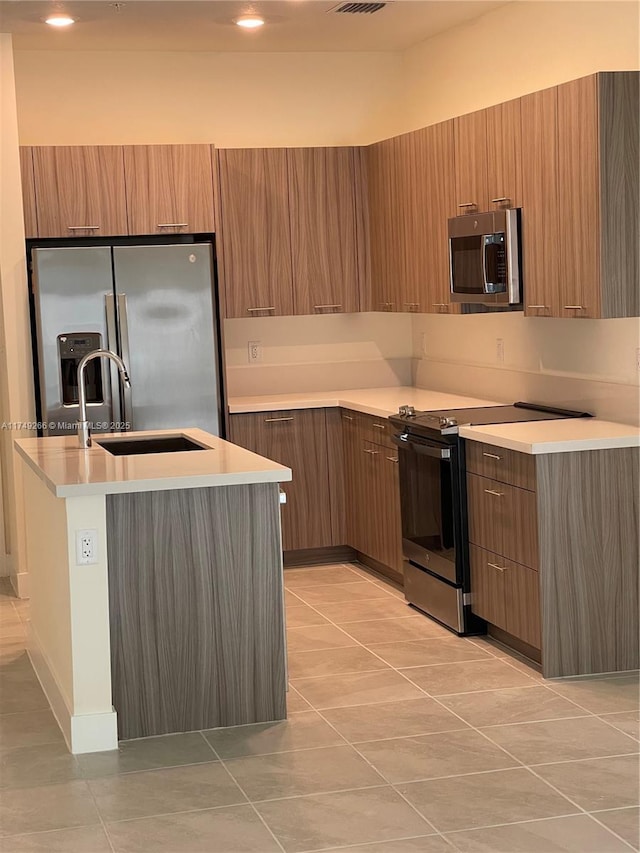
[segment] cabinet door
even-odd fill
[[[254,414],[236,414],[230,416],[230,435],[233,442],[292,469],[293,480],[280,486],[287,496],[287,503],[282,506],[282,535],[284,551],[326,547],[332,544],[325,413],[322,408],[290,411],[265,412]]]
[[[293,291],[286,149],[227,149],[218,151],[221,221],[219,225],[222,247],[224,284],[227,317],[243,317],[293,314]]]
[[[25,237],[38,237],[35,190],[32,148],[22,146],[19,150],[21,174],[23,209]]]
[[[521,99],[523,204],[522,223],[523,274],[525,316],[559,316],[559,274],[560,240],[558,195],[557,121],[557,87],[529,94]]]
[[[102,236],[127,235],[127,223],[123,155],[123,149],[119,146],[56,146],[56,147],[33,147],[33,161],[39,237]]]
[[[392,200],[394,207],[394,255],[395,273],[390,269],[390,275],[395,277],[398,290],[398,310],[405,312],[415,313],[425,310],[424,300],[427,294],[423,292],[425,224],[425,200],[419,180],[420,156],[419,133],[408,133],[394,139],[395,179],[394,196]]]
[[[344,460],[345,521],[346,525],[346,543],[357,550],[361,550],[362,539],[361,528],[361,512],[359,467],[360,439],[356,412],[342,410],[341,414]]]
[[[486,109],[454,118],[455,158],[455,189],[457,209],[460,214],[488,210],[487,171],[487,120]]]
[[[486,110],[487,136],[487,182],[489,209],[522,206],[522,149],[521,126],[521,109],[520,98],[497,105]]]
[[[426,296],[422,298],[426,303],[425,311],[439,313],[459,313],[461,307],[450,302],[450,281],[448,235],[448,219],[456,215],[454,175],[454,121],[450,120],[426,128],[419,132],[420,151],[419,156],[418,180],[421,193],[421,205],[424,211],[424,230],[421,244],[425,252],[421,274]]]
[[[507,629],[507,619],[505,605],[505,560],[486,550],[473,545],[469,545],[471,580],[472,606],[472,612],[490,623],[505,630]]]
[[[371,274],[372,308],[376,311],[391,311],[402,310],[399,286],[404,279],[404,256],[403,251],[402,220],[399,213],[400,199],[398,176],[398,156],[402,145],[396,137],[369,146],[367,150],[367,162],[371,255]]]
[[[288,169],[295,314],[354,312],[358,310],[358,255],[357,251],[354,150],[350,148],[299,148],[288,150]]]
[[[378,445],[380,451],[378,468],[381,481],[381,505],[383,512],[381,520],[381,527],[383,534],[383,558],[381,562],[398,572],[402,574],[403,568],[402,539],[400,511],[400,493],[397,452]]]
[[[596,318],[600,316],[600,212],[597,80],[596,74],[558,86],[558,145],[559,233],[560,312],[562,316],[572,316]]]
[[[541,622],[538,572],[511,562],[505,561],[507,568],[504,574],[505,607],[506,619],[505,630],[509,633],[537,649],[541,649]]]
[[[125,146],[124,153],[129,234],[184,233],[207,233],[215,231],[214,212],[212,159],[211,146],[203,145],[171,145]]]

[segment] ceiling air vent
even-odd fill
[[[332,11],[337,13],[358,14],[369,14],[374,13],[384,8],[387,3],[383,2],[346,2],[348,3],[343,3],[334,8]]]

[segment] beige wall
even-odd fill
[[[509,3],[475,20],[426,41],[403,53],[401,120],[396,132],[408,131],[602,70],[631,70],[640,68],[639,3],[635,0],[602,0],[595,2],[580,0],[551,0],[547,2],[527,0]]]
[[[390,135],[397,124],[400,55],[391,53],[340,53],[280,54],[157,52],[114,52],[16,51],[16,73],[21,144],[214,143],[221,147],[260,147],[362,144],[377,136]]]
[[[34,420],[34,397],[32,376],[28,297],[27,290],[16,106],[11,36],[0,34],[0,331],[0,419],[6,426],[0,430],[0,465],[4,527],[4,552],[1,556],[0,574],[10,574],[17,590],[23,594],[25,537],[22,509],[22,481],[13,450],[13,439],[30,434],[26,429],[11,428],[11,424]]]

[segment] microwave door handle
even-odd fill
[[[487,250],[489,243],[489,239],[487,235],[483,235],[482,240],[481,258],[482,262],[482,269],[483,291],[486,295],[488,293],[487,270],[487,265],[486,260]]]

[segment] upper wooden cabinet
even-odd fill
[[[227,318],[294,314],[290,225],[289,216],[287,149],[223,149],[217,151],[221,220],[218,224]]]
[[[638,246],[639,212],[639,72],[607,72],[576,80],[558,87],[558,179],[561,316],[606,317],[638,316],[640,309]]]
[[[457,214],[488,210],[487,169],[487,110],[480,110],[454,119],[455,159],[455,191]]]
[[[212,153],[210,145],[170,145],[124,146],[124,156],[129,233],[134,234],[182,233],[207,233],[215,231],[213,191]]]
[[[124,175],[123,150],[121,146],[57,146],[53,147],[36,147],[32,148],[37,213],[38,237],[111,236],[127,234],[127,218]]]
[[[20,147],[20,160],[23,206],[25,236],[28,238],[38,236],[34,177],[32,147]]]
[[[295,314],[354,312],[359,308],[359,280],[356,213],[355,152],[354,148],[298,148],[288,150],[288,169]]]
[[[521,99],[517,98],[497,105],[486,110],[487,174],[488,210],[504,207],[522,207],[522,148],[521,125]]]

